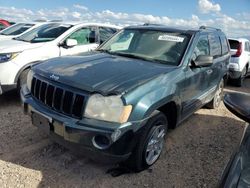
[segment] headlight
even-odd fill
[[[20,52],[18,52],[14,53],[4,53],[0,54],[0,63],[8,62],[9,61],[15,58],[15,56],[16,58],[19,53]]]
[[[125,106],[124,105],[120,97],[118,96],[109,96],[105,97],[99,94],[94,94],[88,100],[84,116],[88,118],[91,118],[105,121],[123,123],[127,122],[128,119],[132,110],[132,106],[131,105]]]
[[[27,75],[27,87],[29,90],[30,92],[31,90],[32,80],[34,73],[32,70],[30,70]]]

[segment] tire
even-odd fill
[[[219,107],[221,102],[223,99],[224,93],[223,88],[224,90],[224,80],[223,78],[220,82],[220,83],[215,93],[214,97],[206,106],[206,107],[211,109],[215,109]]]
[[[129,159],[125,162],[125,165],[135,172],[139,172],[145,169],[146,169],[155,163],[159,158],[161,154],[164,149],[165,141],[165,136],[167,132],[168,127],[168,123],[167,118],[163,113],[159,112],[157,112],[153,117],[149,119],[147,123],[144,127],[140,135],[139,134],[139,139],[137,144],[132,154]]]
[[[235,82],[235,86],[240,87],[244,84],[243,83],[245,77],[247,73],[247,71],[246,66],[242,71],[240,78],[236,79]]]
[[[18,79],[17,88],[17,92],[20,93],[21,88],[25,83],[26,85],[27,79],[27,75],[30,69],[28,68],[29,69],[25,69],[20,75]]]

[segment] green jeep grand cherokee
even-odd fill
[[[48,133],[53,139],[67,147],[76,150],[93,159],[118,163],[123,162],[135,171],[140,171],[154,164],[159,157],[165,145],[164,141],[168,128],[173,128],[178,125],[194,112],[206,104],[212,108],[218,107],[222,97],[224,79],[227,75],[227,66],[230,58],[229,47],[226,36],[218,29],[202,27],[196,30],[182,30],[153,25],[145,25],[124,28],[96,50],[82,56],[63,57],[52,59],[38,65],[33,66],[27,77],[27,84],[22,88],[21,95],[25,112],[31,115],[33,124]]]

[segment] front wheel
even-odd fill
[[[163,113],[159,112],[156,112],[158,113],[151,118],[150,118],[148,122],[143,129],[144,129],[141,134],[138,142],[131,156],[126,163],[131,169],[137,172],[141,171],[148,168],[149,167],[155,163],[159,158],[164,148],[165,144],[165,138],[167,131],[168,126],[168,122],[166,117]]]
[[[222,100],[223,100],[224,93],[223,89],[224,91],[224,80],[223,78],[220,82],[220,83],[215,93],[214,97],[206,106],[211,109],[215,109],[218,108]]]

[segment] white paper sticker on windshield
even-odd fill
[[[158,38],[158,40],[161,40],[175,42],[183,42],[184,38],[182,37],[167,35],[160,35]]]

